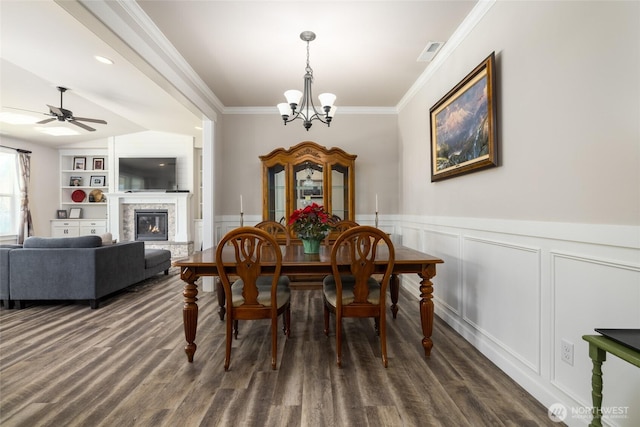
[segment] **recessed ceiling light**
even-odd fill
[[[30,115],[8,112],[2,112],[0,115],[0,122],[17,125],[26,124],[34,124],[42,119]]]
[[[106,64],[111,65],[115,62],[114,61],[108,58],[101,56],[98,55],[94,56],[96,60],[100,62]]]
[[[197,130],[201,130],[204,129],[200,126],[195,126],[195,129]]]
[[[42,133],[51,135],[56,136],[64,136],[79,135],[80,133],[72,129],[64,127],[35,127],[36,130]]]

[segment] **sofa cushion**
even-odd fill
[[[26,248],[93,248],[102,246],[102,240],[100,236],[93,235],[84,236],[63,238],[37,237],[29,237],[25,239],[23,247]]]
[[[171,252],[169,250],[161,249],[145,249],[145,257],[144,255],[145,263],[145,269],[149,269],[162,264],[170,260],[171,256]]]
[[[112,233],[105,233],[101,235],[102,243],[103,246],[111,245],[113,244],[113,240]]]

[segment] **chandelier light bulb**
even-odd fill
[[[331,93],[323,93],[318,96],[318,97],[320,101],[321,105],[325,110],[325,112],[327,108],[330,109],[335,101],[336,97],[337,96]]]
[[[286,103],[281,103],[277,104],[277,109],[278,107],[281,116],[286,120],[292,113],[291,109],[290,104]]]

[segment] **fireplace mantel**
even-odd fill
[[[190,201],[192,194],[179,192],[175,193],[143,192],[135,192],[133,193],[107,193],[108,217],[108,229],[112,234],[114,239],[122,241],[123,233],[122,205],[129,204],[151,204],[174,205],[175,209],[175,232],[174,242],[192,242],[190,226],[191,217],[190,212]]]

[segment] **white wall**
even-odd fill
[[[640,2],[496,2],[458,46],[438,54],[447,55],[422,88],[403,107],[399,116],[400,186],[401,190],[400,211],[404,216],[399,228],[403,243],[441,257],[445,260],[434,279],[437,313],[546,406],[559,401],[569,409],[568,425],[587,425],[589,416],[572,416],[571,410],[591,405],[591,364],[582,335],[594,333],[593,327],[640,328],[640,76]],[[500,167],[431,184],[428,109],[494,50],[496,54],[500,153]],[[640,424],[640,370],[610,355],[604,366],[604,406],[629,408],[625,417],[611,421],[615,426]],[[564,339],[574,344],[574,366],[560,361],[560,342]],[[417,295],[418,279],[406,276],[402,283]]]

